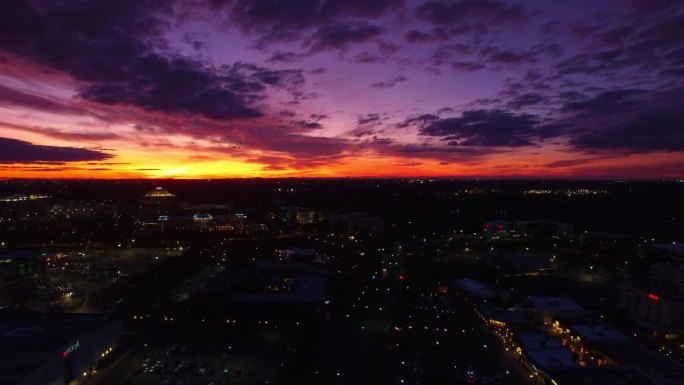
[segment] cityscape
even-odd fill
[[[3,279],[0,300],[3,354],[2,383],[33,384],[371,384],[679,384],[684,376],[684,346],[681,335],[684,324],[684,244],[681,240],[684,181],[575,182],[420,179],[300,180],[42,181],[11,180],[0,183],[0,270]]]
[[[0,2],[0,385],[684,385],[684,2],[678,0],[6,0]]]

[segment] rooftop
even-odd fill
[[[14,251],[5,253],[0,253],[0,263],[6,262],[19,261],[28,261],[39,260],[47,257],[47,253],[31,250],[18,250]]]
[[[156,187],[155,189],[151,191],[144,195],[144,197],[149,198],[166,198],[175,197],[175,196],[165,189],[161,187]]]
[[[530,323],[530,318],[526,312],[519,308],[506,308],[487,305],[480,305],[478,308],[479,312],[490,321],[496,321],[501,322],[509,326],[522,325],[526,325]]]
[[[574,300],[566,298],[559,297],[541,296],[535,296],[528,298],[533,305],[533,306],[539,310],[552,312],[557,311],[571,311],[584,312],[584,308],[577,304]]]
[[[31,313],[22,315],[10,314],[0,315],[0,370],[0,384],[15,384],[17,379],[21,379],[43,365],[53,355],[64,355],[67,347],[78,342],[81,336],[95,332],[109,325],[117,319],[105,315],[83,314],[46,314]]]
[[[584,340],[589,342],[593,341],[612,340],[628,340],[629,337],[615,329],[605,324],[597,324],[593,325],[572,325],[568,327],[572,330]]]
[[[577,363],[573,358],[573,354],[571,350],[563,346],[560,341],[544,333],[536,332],[525,332],[516,334],[515,338],[521,347],[524,354],[537,366],[544,369],[556,368],[578,367]]]
[[[464,290],[470,292],[470,294],[484,298],[490,298],[495,296],[496,292],[492,289],[486,285],[476,280],[465,278],[455,279],[455,284]]]
[[[0,344],[3,348],[0,352],[0,359],[11,358],[19,354],[47,354],[59,351],[65,346],[84,334],[98,330],[114,320],[113,316],[82,314],[77,315],[71,314],[28,314],[16,315],[6,314],[0,316]]]
[[[559,385],[656,385],[656,383],[637,370],[628,368],[616,367],[603,367],[599,368],[591,368],[563,369],[555,370],[550,373],[554,380]]]
[[[674,243],[669,243],[653,244],[652,246],[653,248],[665,251],[669,251],[671,252],[684,254],[684,243],[676,243],[672,242]]]
[[[12,202],[27,201],[42,199],[46,199],[50,197],[45,195],[39,194],[30,194],[28,195],[14,195],[10,196],[0,197],[0,202]]]

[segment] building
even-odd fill
[[[648,349],[640,343],[631,339],[602,337],[604,338],[592,340],[589,344],[592,348],[600,352],[608,359],[621,367],[637,368],[644,374],[657,384],[666,385],[684,385],[684,365],[676,360],[670,358],[659,352],[652,351]]]
[[[483,238],[490,240],[510,240],[515,238],[519,235],[516,234],[514,222],[513,221],[495,220],[487,222],[483,225]]]
[[[649,251],[649,257],[656,259],[666,260],[680,262],[684,262],[684,243],[674,243],[666,243],[652,244]]]
[[[213,219],[212,215],[207,213],[199,213],[193,215],[193,221],[194,229],[198,231],[207,231],[212,229],[212,225]]]
[[[178,213],[180,206],[177,197],[162,187],[156,187],[155,189],[150,191],[142,197],[139,202],[139,215],[141,220],[145,223],[149,222],[154,223],[162,216],[168,216]]]
[[[4,253],[0,254],[0,280],[12,280],[20,278],[26,278],[46,273],[45,272],[48,254],[46,253],[35,251],[13,251],[15,252]]]
[[[621,304],[638,323],[660,333],[680,333],[684,331],[684,299],[680,296],[672,296],[629,285],[623,285],[621,293]]]
[[[455,279],[454,283],[456,287],[467,295],[475,298],[484,300],[493,298],[497,296],[496,291],[492,289],[488,286],[476,280],[472,279],[465,278]]]
[[[574,225],[567,223],[550,220],[526,220],[510,221],[497,219],[484,223],[482,233],[484,238],[488,240],[510,240],[522,238],[526,238],[538,240],[561,239],[571,239],[575,236]]]
[[[516,221],[515,224],[516,233],[524,237],[535,239],[571,239],[575,236],[574,225],[569,223],[561,222],[550,220],[526,220],[524,221]]]
[[[355,213],[332,215],[328,218],[333,232],[338,233],[351,235],[358,234],[376,234],[384,232],[385,226],[385,221],[381,218],[365,213],[357,212]]]
[[[567,298],[543,296],[534,296],[529,298],[529,301],[537,313],[539,318],[545,323],[550,324],[555,320],[562,319],[570,319],[581,318],[585,316],[585,310],[573,300]]]
[[[684,264],[672,263],[659,263],[651,266],[649,272],[649,287],[654,291],[674,296],[684,296]]]
[[[2,197],[0,197],[0,222],[19,219],[40,218],[46,217],[49,211],[51,198],[49,196],[38,194],[31,194],[25,195],[17,195]]]
[[[76,314],[25,314],[23,315],[0,315],[0,384],[25,385],[53,385],[76,384],[78,379],[92,374],[96,371],[99,361],[113,350],[123,333],[123,321],[104,315]]]
[[[286,206],[280,208],[280,212],[283,217],[289,220],[294,221],[301,225],[314,224],[325,220],[325,216],[321,212],[314,210],[301,207],[293,206]]]
[[[637,322],[659,333],[684,333],[684,264],[662,263],[652,265],[650,269],[649,280],[647,284],[642,286],[636,285],[622,285],[621,296],[621,306],[626,309]]]
[[[497,254],[494,258],[495,265],[507,276],[537,276],[545,274],[556,269],[555,267],[548,258],[543,258],[539,256],[531,254],[513,253],[503,253]]]
[[[568,348],[562,345],[560,341],[544,333],[538,332],[524,332],[515,334],[514,339],[517,353],[520,355],[521,362],[532,374],[532,376],[543,379],[547,383],[552,383],[552,377],[550,370],[573,368],[579,368],[578,364],[573,356],[573,352]]]
[[[476,307],[477,313],[489,324],[496,327],[503,327],[511,329],[526,328],[533,326],[533,318],[529,312],[519,307],[511,308],[506,308],[482,304],[481,304]]]
[[[552,384],[557,385],[654,385],[659,385],[657,383],[637,369],[618,367],[601,367],[599,368],[589,368],[569,369],[551,370],[550,374],[553,378]]]
[[[560,335],[564,345],[569,346],[578,356],[581,367],[592,362],[582,370],[589,370],[581,374],[566,372],[553,378],[559,384],[573,384],[582,382],[570,382],[571,378],[586,378],[587,383],[592,383],[590,379],[605,381],[601,374],[605,375],[607,384],[615,383],[619,384],[623,382],[608,382],[612,378],[621,378],[625,375],[625,384],[637,383],[626,380],[632,377],[636,379],[643,377],[649,379],[643,384],[680,385],[684,384],[684,365],[659,352],[652,351],[642,344],[623,333],[603,323],[585,320],[565,327],[554,321],[554,332]],[[618,369],[638,371],[638,374],[626,372],[622,373]],[[606,370],[593,370],[598,367]]]

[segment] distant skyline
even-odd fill
[[[669,178],[684,178],[684,2],[673,0],[606,0],[602,1],[494,0],[427,1],[395,0],[123,0],[117,1],[15,0],[0,2],[0,178],[190,178],[273,177],[401,177]]]

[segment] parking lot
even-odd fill
[[[129,384],[134,385],[153,385],[246,384],[263,384],[268,382],[277,371],[285,358],[288,350],[279,340],[264,336],[252,336],[249,343],[244,340],[223,335],[200,334],[190,333],[184,335],[165,333],[165,338],[149,339],[141,342],[131,350],[113,370],[94,382],[99,385]]]

